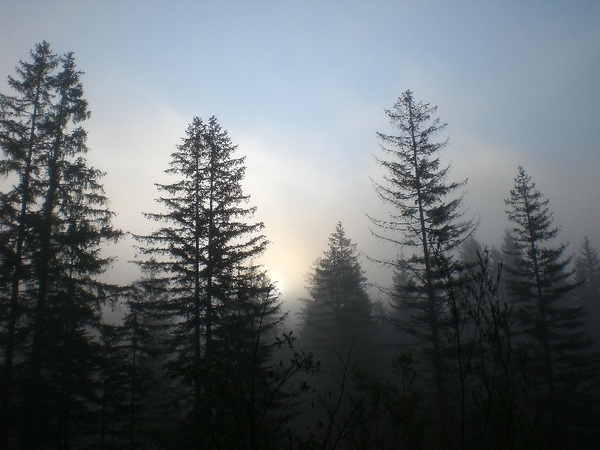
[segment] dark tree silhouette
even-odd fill
[[[27,234],[30,228],[29,219],[31,209],[38,197],[39,190],[34,182],[39,170],[39,155],[45,134],[41,128],[46,119],[51,102],[53,74],[58,64],[58,56],[53,54],[48,43],[44,41],[30,52],[31,62],[20,62],[16,69],[17,77],[8,77],[9,86],[14,90],[15,96],[0,94],[0,143],[4,157],[0,162],[0,173],[4,176],[15,176],[17,183],[10,192],[2,193],[3,253],[3,273],[7,277],[4,281],[2,295],[8,305],[2,317],[6,319],[4,345],[4,370],[2,382],[0,433],[0,447],[8,448],[8,424],[13,394],[13,368],[17,322],[20,316],[24,312],[27,299],[21,292],[29,276],[28,253],[25,247]]]
[[[447,142],[432,142],[433,137],[444,130],[445,126],[434,116],[438,108],[421,102],[415,102],[412,91],[406,91],[399,97],[392,110],[385,110],[391,124],[399,130],[399,135],[377,134],[383,143],[382,149],[389,157],[376,159],[386,172],[383,182],[375,182],[375,188],[383,201],[394,208],[387,220],[370,218],[380,230],[376,235],[403,248],[412,249],[415,253],[404,259],[386,262],[400,270],[408,282],[402,286],[396,286],[395,298],[414,313],[405,327],[430,347],[429,353],[437,399],[437,406],[440,416],[440,424],[443,433],[446,411],[446,401],[445,372],[443,360],[443,335],[441,324],[444,314],[444,292],[439,281],[439,271],[434,260],[434,249],[439,260],[443,257],[445,266],[454,268],[452,253],[471,233],[475,226],[473,221],[463,220],[461,208],[462,196],[456,194],[466,183],[446,182],[449,167],[442,168],[438,153],[445,147]]]
[[[335,231],[329,238],[328,248],[322,257],[317,260],[312,271],[308,277],[308,291],[311,297],[305,300],[305,306],[301,313],[303,324],[301,332],[302,339],[322,363],[324,371],[332,371],[339,358],[345,356],[352,348],[352,359],[356,361],[357,367],[365,370],[373,366],[375,323],[373,316],[373,304],[367,292],[368,285],[360,264],[356,246],[346,235],[341,223],[337,223]]]
[[[116,325],[103,324],[100,328],[100,360],[98,382],[99,416],[99,431],[98,448],[103,449],[110,448],[116,444],[122,444],[127,442],[128,432],[128,404],[130,388],[129,384],[130,372],[128,353],[123,336],[123,328]]]
[[[252,328],[255,311],[250,305],[267,295],[270,299],[261,319],[263,328],[281,320],[278,301],[273,297],[274,287],[268,282],[257,283],[256,279],[263,279],[259,268],[253,260],[266,249],[267,241],[259,232],[264,228],[262,222],[248,223],[256,208],[246,206],[250,197],[243,194],[241,184],[245,171],[244,158],[234,158],[236,147],[214,117],[205,122],[196,117],[186,131],[186,135],[173,154],[170,167],[165,173],[177,177],[172,184],[157,184],[158,190],[165,194],[156,201],[164,206],[164,212],[147,214],[147,218],[163,224],[159,229],[150,235],[136,237],[143,245],[139,248],[142,255],[149,257],[138,261],[143,267],[153,270],[168,292],[162,308],[173,316],[172,334],[173,370],[191,383],[193,390],[190,394],[190,423],[195,445],[217,445],[211,439],[215,438],[223,412],[216,403],[221,393],[216,391],[227,374],[221,371],[224,364],[232,368],[234,354],[239,358],[244,349],[235,346],[243,334],[241,323],[248,319],[243,326]]]
[[[10,309],[7,320],[7,343],[5,353],[5,405],[23,410],[23,446],[34,449],[38,445],[68,446],[75,435],[83,436],[94,421],[89,412],[92,407],[96,346],[93,330],[100,322],[100,292],[108,288],[95,278],[106,270],[112,260],[99,254],[105,242],[117,240],[122,234],[111,226],[113,212],[109,211],[100,180],[104,173],[88,166],[84,157],[86,133],[79,123],[90,117],[72,52],[60,57],[53,55],[45,41],[32,54],[33,63],[22,63],[17,70],[20,80],[9,79],[9,83],[20,96],[12,98],[2,116],[3,173],[18,180],[18,184],[2,197],[14,213],[7,229],[12,246],[10,295]],[[18,334],[22,343],[19,359],[27,369],[20,373],[20,403],[9,405],[13,394],[14,339]]]
[[[596,359],[589,353],[590,341],[585,336],[582,328],[584,313],[581,307],[568,301],[568,295],[577,286],[571,266],[571,257],[564,257],[566,244],[552,244],[559,232],[559,228],[553,226],[553,216],[548,207],[549,200],[545,200],[523,168],[519,167],[509,198],[505,200],[509,219],[513,225],[509,232],[515,247],[509,254],[514,264],[506,265],[508,290],[515,304],[515,314],[519,324],[519,330],[530,345],[528,349],[532,376],[545,386],[545,397],[549,403],[550,425],[548,445],[561,446],[562,430],[567,430],[577,410],[584,411],[589,399],[581,396],[596,375]]]

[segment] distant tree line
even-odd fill
[[[246,162],[215,117],[192,119],[166,170],[171,184],[157,184],[159,211],[143,213],[157,227],[149,235],[134,235],[141,278],[124,287],[101,281],[114,259],[104,254],[108,244],[119,241],[125,233],[115,228],[101,181],[104,173],[88,164],[84,122],[90,115],[73,54],[57,55],[42,41],[7,79],[11,92],[0,96],[0,171],[3,177],[0,194],[0,448],[118,449],[595,449],[600,445],[598,400],[599,382],[600,259],[590,240],[585,237],[578,255],[568,255],[547,200],[520,166],[504,205],[509,223],[500,249],[479,243],[475,238],[478,222],[465,214],[463,192],[467,182],[450,181],[450,169],[439,161],[447,140],[435,140],[445,130],[432,105],[416,101],[411,91],[403,92],[387,115],[395,132],[380,133],[382,178],[373,182],[375,191],[389,208],[389,217],[368,217],[375,235],[398,250],[398,258],[377,262],[394,270],[390,288],[379,287],[377,300],[361,266],[361,252],[337,222],[325,250],[309,270],[299,329],[291,330],[276,286],[256,260],[269,246],[263,223],[252,220],[255,210],[242,187]],[[119,306],[122,316],[108,323],[102,311]]]

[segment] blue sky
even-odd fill
[[[452,180],[470,179],[465,202],[471,215],[480,215],[479,240],[495,244],[507,225],[504,204],[519,164],[524,166],[550,201],[556,224],[562,226],[561,241],[571,241],[570,251],[576,252],[584,234],[589,236],[596,247],[600,246],[600,3],[595,1],[462,2],[458,1],[221,1],[3,1],[0,5],[0,89],[6,93],[6,77],[35,44],[46,39],[57,53],[73,51],[84,74],[83,83],[93,116],[87,123],[91,163],[108,173],[104,181],[119,228],[141,234],[153,228],[140,213],[155,210],[153,183],[166,181],[163,170],[192,117],[215,115],[248,160],[245,186],[273,244],[263,259],[287,299],[303,296],[304,276],[324,250],[337,221],[343,221],[348,235],[371,257],[393,256],[398,251],[373,239],[365,213],[385,218],[386,210],[373,191],[370,179],[382,177],[372,155],[380,151],[375,131],[392,132],[383,110],[391,107],[402,91],[412,89],[417,99],[439,106],[438,114],[448,125],[449,146],[442,158],[453,165]],[[126,261],[134,256],[128,241],[114,250],[121,260],[110,275],[123,283],[138,275]],[[365,261],[364,266],[371,281],[386,283],[392,275]]]

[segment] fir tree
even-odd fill
[[[394,292],[402,307],[413,311],[405,326],[428,348],[429,360],[437,397],[440,428],[443,434],[447,414],[442,322],[445,314],[445,293],[441,285],[439,263],[454,270],[453,253],[457,248],[471,233],[475,226],[473,221],[463,220],[461,208],[462,196],[456,194],[466,183],[446,182],[450,167],[442,167],[438,154],[447,145],[446,141],[434,142],[433,137],[443,131],[445,127],[435,115],[437,108],[421,102],[415,102],[412,91],[406,91],[399,97],[392,110],[385,110],[391,123],[400,133],[396,135],[377,133],[383,143],[382,150],[388,155],[387,159],[377,158],[378,162],[386,172],[383,183],[375,182],[375,188],[382,200],[394,209],[387,220],[370,218],[380,230],[376,235],[403,248],[411,249],[415,252],[407,258],[387,262],[403,272],[407,282],[404,286],[396,286]]]
[[[222,359],[233,351],[231,322],[233,316],[244,308],[240,300],[251,292],[250,299],[260,298],[259,292],[270,292],[273,287],[268,284],[257,287],[255,280],[260,270],[253,261],[267,247],[267,240],[259,233],[263,227],[262,222],[249,223],[256,208],[246,206],[250,198],[242,192],[241,183],[245,173],[244,158],[233,157],[236,147],[213,115],[206,123],[196,117],[186,131],[186,135],[174,153],[167,173],[177,178],[172,184],[157,184],[158,190],[165,194],[157,200],[165,207],[165,212],[146,214],[147,218],[164,224],[150,236],[137,236],[144,245],[139,250],[150,259],[138,261],[142,266],[154,270],[169,292],[163,307],[174,315],[171,345],[174,357],[171,363],[173,370],[191,382],[190,428],[194,445],[209,445],[222,412],[216,402],[219,393],[214,391],[220,383],[222,364],[233,364],[229,358]],[[277,303],[271,307],[263,320],[267,323],[279,320]]]
[[[100,255],[100,249],[105,242],[117,240],[122,234],[111,226],[112,212],[108,209],[100,179],[103,173],[89,166],[84,158],[86,133],[80,125],[89,115],[73,53],[58,57],[53,54],[45,41],[32,54],[33,63],[22,63],[17,70],[20,80],[9,79],[9,83],[20,97],[11,97],[4,105],[2,119],[3,173],[19,183],[2,197],[14,212],[6,230],[12,243],[10,303],[6,329],[13,327],[7,335],[5,385],[8,395],[4,401],[7,406],[15,392],[11,379],[13,337],[20,335],[27,349],[18,357],[28,369],[20,373],[22,390],[19,403],[11,406],[24,409],[24,447],[33,448],[42,443],[66,447],[77,432],[80,437],[90,432],[87,427],[94,422],[91,412],[97,343],[93,331],[100,321],[100,290],[107,289],[95,278],[109,266],[111,259]]]
[[[573,416],[577,410],[584,411],[588,402],[582,394],[596,376],[596,362],[589,352],[590,342],[585,336],[582,327],[584,312],[579,306],[568,302],[568,295],[576,286],[571,265],[571,257],[565,256],[566,244],[553,244],[560,230],[553,225],[553,216],[548,207],[549,200],[545,200],[523,168],[519,167],[509,198],[505,200],[508,217],[513,225],[509,232],[515,247],[508,255],[512,258],[513,264],[506,266],[508,290],[513,300],[520,331],[529,344],[529,359],[531,367],[531,375],[545,386],[544,398],[550,403],[547,411],[550,415],[548,445],[561,445],[561,430],[565,431],[576,420]],[[558,420],[558,408],[562,410],[560,424]],[[574,414],[565,414],[566,410]]]
[[[31,209],[37,199],[38,190],[34,180],[39,171],[39,156],[44,140],[43,125],[47,118],[47,112],[50,107],[54,70],[58,64],[58,56],[53,54],[48,43],[44,41],[30,52],[31,62],[20,62],[16,69],[17,78],[9,77],[7,81],[14,92],[14,96],[0,94],[0,135],[3,158],[0,162],[0,174],[14,178],[16,183],[10,191],[2,194],[2,234],[3,246],[2,273],[6,275],[2,294],[7,303],[7,307],[2,317],[6,330],[4,342],[4,370],[2,384],[2,404],[0,426],[0,447],[7,448],[8,424],[13,394],[13,369],[18,320],[26,308],[27,297],[21,292],[29,277],[27,237],[31,225],[29,220]]]
[[[323,368],[332,372],[340,357],[344,358],[352,351],[352,360],[356,359],[357,367],[365,370],[373,365],[375,324],[373,316],[373,304],[367,292],[367,282],[360,264],[356,246],[346,235],[342,225],[339,221],[334,232],[330,235],[328,247],[323,256],[317,260],[312,271],[308,277],[308,291],[311,297],[305,300],[305,306],[301,314],[303,321],[301,336],[306,344],[322,362]]]

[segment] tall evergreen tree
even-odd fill
[[[338,222],[334,232],[330,235],[328,247],[323,256],[317,260],[308,278],[308,290],[310,298],[306,299],[304,308],[301,314],[303,321],[301,336],[308,346],[322,362],[324,370],[332,371],[339,362],[339,357],[344,358],[352,351],[352,360],[356,359],[358,367],[364,370],[372,367],[374,352],[375,322],[373,316],[373,304],[367,292],[367,281],[359,261],[356,245],[347,237],[341,222]]]
[[[530,344],[529,349],[532,375],[545,386],[545,397],[549,401],[551,417],[551,440],[548,445],[560,445],[560,434],[553,434],[566,427],[574,419],[564,412],[584,411],[581,401],[588,403],[581,395],[596,375],[595,359],[588,353],[590,342],[585,336],[582,327],[584,311],[577,305],[567,302],[568,294],[576,287],[571,266],[571,257],[564,256],[566,244],[553,244],[560,230],[553,225],[553,216],[548,207],[549,199],[545,200],[523,168],[519,167],[509,198],[505,200],[508,217],[512,224],[510,234],[515,247],[509,255],[515,264],[506,266],[508,290],[515,305],[515,313],[523,335]],[[556,414],[560,406],[562,412],[559,424]]]
[[[19,359],[27,364],[27,372],[21,372],[22,401],[11,406],[24,408],[24,445],[28,448],[51,443],[57,446],[67,446],[75,428],[85,432],[82,423],[90,406],[92,375],[94,368],[95,343],[92,328],[99,323],[100,315],[98,291],[101,285],[95,278],[108,267],[111,259],[101,256],[100,249],[106,241],[119,239],[121,233],[111,227],[113,213],[108,209],[100,179],[103,173],[89,166],[84,158],[86,133],[79,123],[90,117],[72,52],[60,57],[53,55],[45,41],[32,54],[33,63],[22,63],[17,70],[20,80],[9,79],[9,83],[20,97],[2,97],[6,106],[2,116],[3,174],[19,182],[2,197],[14,213],[7,228],[13,248],[11,262],[10,309],[6,321],[8,330],[5,357],[5,390],[9,391],[4,404],[9,406],[14,390],[11,371],[14,364],[14,336],[22,336],[24,344]]]
[[[178,178],[172,184],[157,184],[158,190],[165,194],[156,201],[164,206],[165,212],[146,214],[147,218],[165,224],[151,235],[139,236],[141,253],[150,258],[139,261],[142,266],[153,269],[166,285],[168,296],[164,308],[174,315],[172,334],[173,362],[174,370],[188,378],[193,388],[189,409],[191,428],[196,445],[204,444],[214,431],[218,410],[213,403],[216,377],[221,376],[215,372],[222,356],[232,350],[229,322],[233,311],[239,311],[240,296],[252,290],[252,298],[259,298],[259,292],[269,292],[273,288],[268,283],[257,288],[255,278],[260,271],[252,261],[265,250],[268,241],[259,233],[263,226],[262,222],[248,223],[256,208],[246,206],[250,198],[243,193],[241,183],[245,173],[244,158],[234,158],[235,147],[214,116],[206,122],[197,117],[193,119],[166,172]],[[264,319],[265,323],[279,320],[276,305]]]
[[[20,62],[16,69],[17,78],[8,77],[8,83],[14,92],[13,96],[0,93],[0,144],[4,158],[0,162],[0,175],[14,177],[16,183],[10,191],[2,193],[2,215],[4,248],[2,273],[6,276],[2,294],[7,306],[2,317],[6,330],[3,342],[4,364],[0,428],[1,447],[7,448],[8,424],[13,394],[13,371],[17,322],[24,311],[26,299],[21,292],[28,276],[28,251],[26,247],[26,236],[30,228],[29,219],[31,209],[37,199],[38,188],[35,184],[35,178],[39,170],[39,153],[44,141],[44,134],[42,127],[46,120],[51,101],[54,70],[58,64],[58,56],[53,54],[48,43],[44,41],[30,52],[31,62]]]
[[[437,408],[440,414],[440,427],[444,428],[446,405],[445,371],[443,360],[443,332],[440,326],[444,315],[444,291],[440,283],[440,275],[435,259],[444,259],[444,266],[454,268],[453,253],[470,234],[475,226],[472,220],[463,220],[461,208],[462,196],[456,193],[467,183],[447,182],[449,167],[442,167],[438,154],[446,145],[447,141],[433,142],[434,136],[446,128],[435,115],[438,108],[415,100],[412,92],[408,90],[399,97],[392,110],[385,110],[391,123],[400,133],[396,135],[378,133],[384,151],[389,158],[375,158],[386,172],[383,182],[374,182],[375,188],[381,199],[395,209],[387,220],[372,218],[373,223],[381,229],[376,235],[403,248],[413,249],[414,253],[407,258],[387,262],[403,272],[409,278],[404,286],[396,286],[395,294],[404,307],[408,307],[413,313],[407,325],[418,338],[429,347],[429,360],[437,397]]]
[[[79,124],[90,116],[80,80],[81,72],[76,69],[73,53],[61,57],[61,69],[54,78],[55,102],[50,110],[50,120],[44,125],[51,144],[40,154],[43,165],[43,190],[34,228],[38,241],[33,257],[36,288],[35,304],[32,313],[32,330],[29,381],[31,385],[28,406],[29,423],[25,439],[35,443],[40,412],[44,410],[41,400],[45,365],[58,362],[64,365],[58,370],[68,374],[76,372],[78,377],[89,377],[81,380],[81,391],[73,392],[69,386],[75,385],[67,380],[63,386],[57,386],[62,400],[68,406],[60,419],[64,425],[56,439],[64,445],[68,445],[71,421],[82,416],[69,408],[75,399],[90,397],[91,348],[94,344],[90,328],[100,323],[99,292],[100,285],[96,277],[108,268],[113,258],[101,256],[101,248],[106,242],[118,240],[122,233],[112,228],[111,221],[114,214],[107,208],[108,202],[99,180],[105,174],[88,166],[83,155],[87,152],[85,131]],[[54,346],[49,346],[49,332],[55,323],[61,323],[65,310],[70,313],[69,323],[59,326],[56,334],[67,350],[72,345],[84,345],[82,349],[73,348],[74,354],[82,356],[80,361],[70,356],[68,351],[58,355],[53,354]]]

